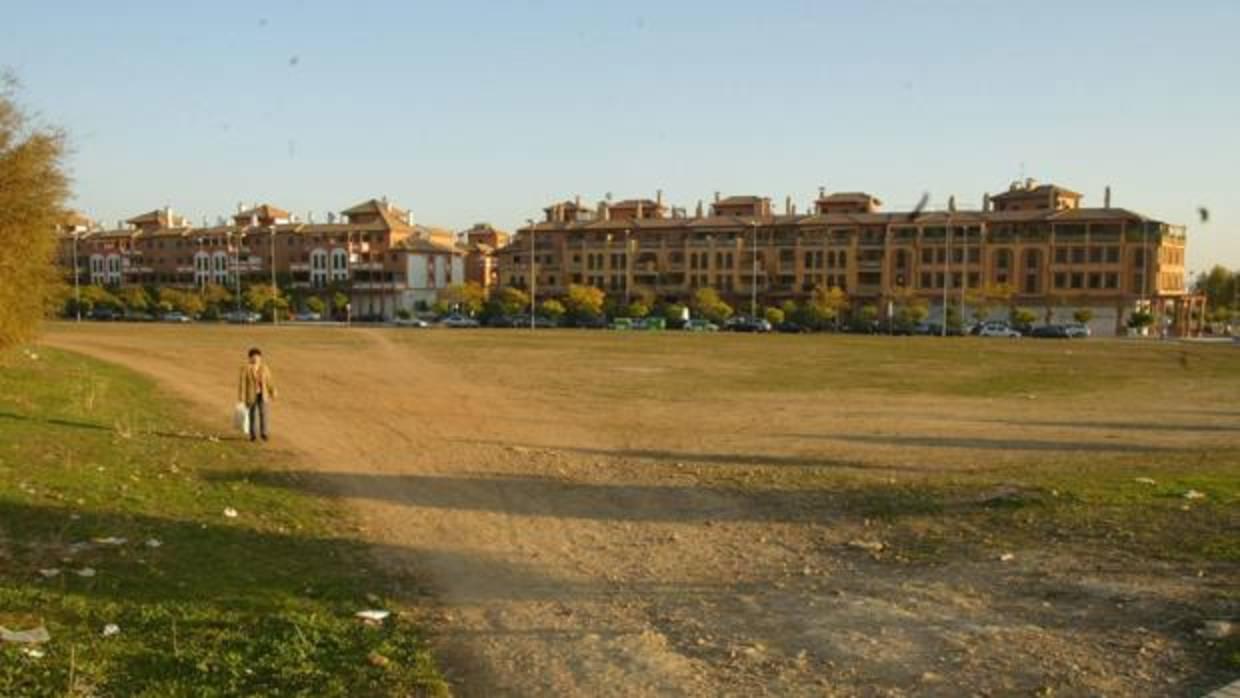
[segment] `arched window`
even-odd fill
[[[310,253],[311,279],[311,284],[315,287],[322,287],[326,285],[328,274],[328,253],[324,250],[320,248],[314,250]]]
[[[348,278],[348,254],[346,250],[341,248],[331,250],[330,257],[331,266],[330,271],[330,276],[332,280],[344,280]]]

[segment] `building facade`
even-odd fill
[[[467,251],[466,266],[466,281],[478,284],[488,291],[499,285],[499,276],[497,251],[509,244],[511,237],[510,233],[498,229],[487,223],[479,223],[460,233],[460,242]]]
[[[1107,334],[1120,332],[1129,314],[1141,308],[1155,313],[1170,331],[1191,332],[1202,308],[1185,287],[1185,229],[1111,205],[1109,190],[1102,208],[1081,207],[1082,195],[1056,185],[1039,185],[1029,179],[984,200],[981,210],[882,212],[880,199],[863,192],[820,193],[809,212],[799,214],[788,200],[781,215],[773,210],[769,197],[717,195],[707,211],[700,201],[694,214],[664,205],[662,197],[583,206],[579,199],[547,206],[543,222],[520,229],[512,243],[498,253],[501,285],[528,288],[533,279],[541,296],[564,294],[570,284],[586,284],[626,299],[637,292],[684,303],[699,288],[713,288],[745,313],[753,296],[766,305],[805,300],[817,287],[839,287],[856,303],[875,304],[885,316],[894,300],[918,296],[930,303],[932,318],[942,316],[946,304],[956,304],[987,287],[1007,287],[1014,305],[1042,310],[1054,320],[1068,319],[1078,307],[1094,311],[1093,330]]]
[[[232,289],[255,283],[271,283],[273,272],[279,286],[301,296],[340,291],[349,297],[354,315],[391,318],[400,310],[418,311],[433,304],[440,289],[465,282],[465,253],[450,231],[415,224],[411,214],[382,199],[372,199],[330,216],[327,222],[304,221],[273,205],[238,206],[235,214],[212,225],[195,226],[166,207],[119,222],[114,229],[105,229],[76,214],[67,218],[59,233],[58,260],[71,281],[75,275],[79,283],[109,286],[174,287],[189,290],[215,284]]]

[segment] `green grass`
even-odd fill
[[[444,695],[448,692],[416,627],[395,613],[382,627],[368,627],[353,617],[354,611],[375,606],[399,610],[399,597],[415,588],[410,581],[376,573],[362,543],[350,539],[339,514],[328,502],[288,489],[212,479],[213,473],[260,469],[279,473],[288,456],[238,440],[208,438],[179,404],[158,392],[149,381],[116,367],[61,352],[40,349],[37,361],[21,351],[0,355],[0,624],[13,630],[45,625],[53,638],[38,659],[12,644],[0,644],[0,696],[122,695],[127,696],[339,696]],[[110,536],[128,539],[121,546],[89,543]],[[118,624],[121,633],[103,638],[103,627]],[[96,570],[92,578],[77,575],[84,567]],[[224,516],[226,506],[238,510],[236,519]],[[38,571],[52,569],[60,573],[47,579]]]
[[[874,337],[848,335],[768,336],[669,332],[501,331],[397,333],[393,335],[444,361],[464,365],[504,366],[495,379],[515,389],[537,389],[565,396],[586,395],[610,400],[636,396],[684,402],[749,393],[807,394],[856,390],[892,396],[939,396],[980,398],[1076,396],[1176,380],[1186,390],[1218,380],[1240,381],[1240,353],[1229,347],[1109,340],[1065,341],[972,338]]]

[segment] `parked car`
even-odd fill
[[[453,314],[447,316],[440,320],[440,325],[449,328],[476,328],[481,325],[477,320],[460,314]]]
[[[1069,339],[1070,335],[1066,327],[1059,325],[1041,325],[1033,328],[1029,336],[1036,338],[1050,338]]]
[[[977,326],[975,334],[981,337],[995,337],[1020,338],[1022,334],[1005,323],[999,322],[987,322]]]
[[[1063,326],[1067,332],[1070,338],[1089,338],[1092,334],[1092,333],[1089,327],[1080,323],[1069,323]]]
[[[322,317],[320,313],[312,312],[301,312],[303,313],[298,313],[294,316],[294,320],[300,322],[317,322],[322,320]]]
[[[572,324],[573,327],[584,329],[605,329],[609,326],[606,318],[602,316],[588,316],[573,319]]]
[[[258,322],[262,319],[260,314],[249,311],[239,310],[230,312],[222,316],[222,319],[231,324],[254,324]]]
[[[192,318],[181,312],[174,311],[163,314],[160,319],[162,322],[171,323],[188,323],[192,322]]]
[[[787,321],[777,324],[774,329],[778,332],[783,333],[790,333],[795,334],[811,332],[811,329],[798,323],[791,321]]]
[[[660,316],[649,316],[635,321],[632,328],[636,330],[659,331],[666,329],[666,319]]]
[[[709,320],[702,318],[695,318],[690,320],[681,328],[685,331],[700,332],[715,332],[719,330],[719,326]]]
[[[120,319],[131,322],[152,322],[156,319],[151,313],[139,311],[126,311]]]
[[[917,335],[932,336],[942,336],[943,332],[943,325],[936,323],[921,323],[913,328],[913,333]],[[965,332],[963,327],[947,327],[947,336],[953,336],[955,337],[964,336]]]
[[[634,321],[630,318],[613,318],[609,327],[613,330],[630,330],[634,328]]]
[[[398,327],[423,328],[427,328],[432,327],[430,323],[420,318],[414,317],[410,317],[406,318],[397,318],[393,324]]]
[[[524,314],[511,317],[513,328],[531,328],[531,319],[529,314]],[[534,328],[539,329],[557,328],[557,324],[549,318],[541,316],[536,316],[533,321]]]
[[[746,333],[766,333],[772,330],[771,324],[764,319],[751,318],[742,316],[731,320],[726,327],[727,331]]]
[[[111,321],[119,319],[120,316],[118,312],[110,308],[101,307],[93,309],[89,316],[90,319],[98,321]]]

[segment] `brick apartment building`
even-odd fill
[[[789,199],[782,214],[774,212],[769,198],[757,196],[716,197],[707,211],[700,201],[693,215],[681,208],[669,208],[661,198],[601,203],[591,209],[578,199],[547,206],[544,221],[518,230],[513,243],[498,252],[501,285],[525,288],[530,283],[531,236],[538,293],[545,296],[565,293],[569,284],[588,284],[625,299],[640,287],[667,301],[687,301],[698,288],[711,287],[746,312],[754,289],[763,305],[807,298],[816,286],[840,287],[857,303],[874,303],[884,315],[891,299],[912,293],[930,302],[933,318],[942,318],[944,291],[954,304],[971,289],[1008,283],[1015,290],[1014,304],[1035,309],[1049,308],[1056,319],[1068,319],[1077,307],[1094,310],[1093,330],[1105,334],[1120,332],[1129,313],[1148,307],[1177,332],[1192,332],[1202,312],[1202,301],[1185,288],[1185,229],[1111,205],[1109,190],[1102,207],[1081,207],[1082,195],[1059,186],[1026,180],[983,200],[982,210],[882,212],[879,198],[864,192],[820,193],[809,212],[799,214]]]
[[[465,281],[479,284],[488,290],[499,285],[499,275],[496,252],[509,244],[511,237],[510,233],[498,229],[487,223],[479,223],[460,234],[461,240],[468,254],[466,261]]]
[[[439,289],[465,282],[465,252],[452,232],[414,223],[412,215],[383,199],[372,199],[327,217],[327,222],[304,221],[273,205],[238,206],[235,214],[212,225],[195,226],[166,207],[119,222],[114,229],[103,229],[77,213],[67,217],[60,231],[58,260],[72,280],[75,260],[79,282],[118,287],[133,285],[192,289],[215,283],[231,288],[238,284],[270,283],[273,265],[279,286],[308,294],[336,288],[349,296],[354,314],[391,317],[400,309],[415,311],[435,302]]]

